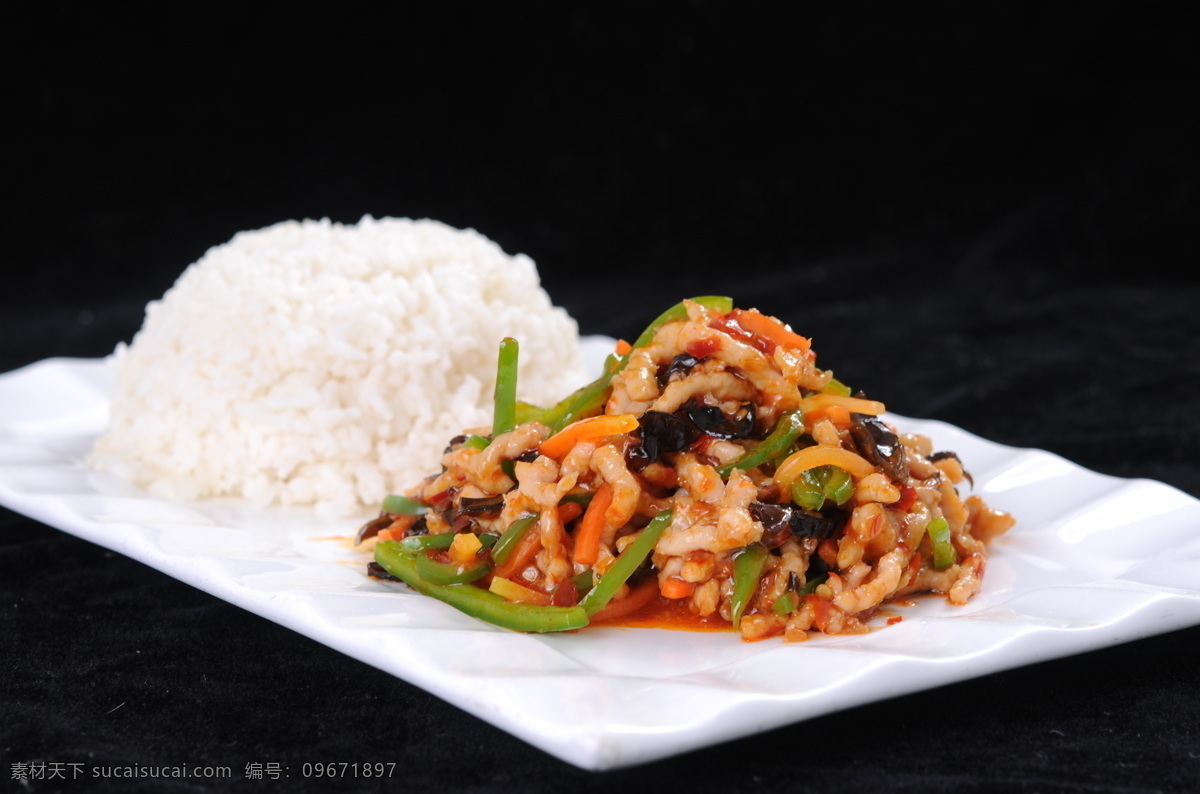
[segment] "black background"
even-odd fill
[[[430,217],[478,231],[535,259],[552,298],[575,314],[583,332],[632,337],[658,310],[688,294],[723,293],[782,317],[813,340],[824,365],[902,414],[943,419],[1001,443],[1046,448],[1105,474],[1153,478],[1200,495],[1196,211],[1195,19],[1167,4],[909,4],[799,5],[664,3],[376,6],[298,2],[227,10],[209,6],[138,13],[54,4],[7,13],[2,36],[5,147],[0,372],[55,355],[102,357],[139,327],[145,302],[161,296],[186,265],[236,232],[291,218]],[[140,565],[7,511],[0,514],[0,781],[17,761],[232,765],[240,789],[269,790],[271,783],[240,780],[246,763],[396,760],[395,789],[577,791],[625,787],[735,791],[1190,791],[1200,787],[1200,629],[1191,629],[861,708],[629,771],[580,772],[403,683]],[[30,782],[34,790],[96,790],[98,781]],[[201,780],[145,789],[206,790]]]

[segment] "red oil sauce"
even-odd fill
[[[871,617],[885,620],[885,625],[890,626],[902,622],[906,616],[903,610],[916,606],[922,601],[931,598],[941,598],[940,594],[932,593],[911,594],[900,598],[887,601],[878,608]]]
[[[735,310],[728,315],[713,320],[709,323],[709,327],[723,332],[735,339],[751,346],[769,356],[773,354],[776,346],[774,342],[747,330],[738,323],[737,317],[739,313]]]
[[[694,341],[687,345],[687,353],[697,359],[708,357],[720,347],[718,339],[707,338]]]
[[[710,617],[702,617],[691,612],[688,608],[686,599],[677,600],[665,599],[660,597],[653,600],[631,614],[597,624],[602,625],[642,628],[660,628],[669,630],[715,632],[727,632],[732,630],[731,625],[716,614]]]

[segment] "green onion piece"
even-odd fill
[[[502,565],[512,553],[529,527],[537,520],[539,514],[535,513],[518,519],[512,523],[496,542],[492,550],[492,557],[496,565]]]
[[[840,396],[851,396],[851,388],[836,379],[832,379],[821,390],[822,393],[839,395]]]
[[[733,468],[750,469],[760,465],[788,448],[804,430],[803,418],[799,411],[791,411],[781,416],[772,430],[752,452],[728,464],[719,467],[718,471],[722,477],[727,477]]]
[[[566,631],[582,628],[588,624],[588,616],[581,607],[553,607],[511,603],[493,593],[470,584],[437,585],[424,579],[418,571],[418,556],[404,552],[399,544],[393,541],[382,541],[375,546],[375,560],[388,572],[401,579],[418,592],[442,601],[469,615],[501,627],[524,632],[543,632]]]
[[[956,554],[952,544],[947,520],[940,516],[930,521],[926,528],[931,541],[933,552],[933,562],[935,569],[943,570],[956,562]]]
[[[821,481],[820,472],[821,466],[804,471],[791,485],[791,491],[792,501],[799,506],[811,510],[820,510],[826,499],[824,488],[825,483]]]
[[[382,511],[386,513],[401,515],[422,515],[428,511],[428,506],[412,498],[406,496],[395,494],[391,494],[385,497],[382,506]]]
[[[826,496],[837,505],[841,506],[853,496],[855,489],[853,481],[849,473],[839,467],[830,465],[828,469],[828,476],[823,491]]]
[[[442,533],[407,537],[397,541],[405,551],[414,552],[428,550],[444,550],[451,546],[457,533],[453,532]],[[490,533],[476,535],[485,549],[492,546],[497,542],[498,536]]]
[[[813,594],[819,585],[825,582],[828,578],[828,573],[822,573],[807,580],[804,585],[799,588],[796,592],[797,596],[801,597]]]
[[[633,343],[631,347],[635,349],[650,344],[654,336],[660,328],[668,323],[686,319],[687,311],[684,302],[680,302],[665,311],[650,324]],[[689,299],[693,302],[725,315],[732,310],[733,306],[732,298],[723,296],[702,296]]]
[[[833,465],[824,465],[807,470],[791,484],[791,494],[794,503],[802,507],[812,510],[820,510],[827,498],[839,506],[845,504],[854,494],[855,488],[852,478],[845,470]]]
[[[803,482],[802,478],[798,478],[791,486],[791,491],[792,501],[799,506],[811,510],[820,510],[824,503],[825,499],[825,495],[820,491],[811,489]]]
[[[475,581],[485,576],[491,570],[491,566],[485,559],[469,566],[461,566],[456,563],[447,563],[436,560],[421,552],[416,557],[418,574],[430,583],[441,585],[460,584]]]
[[[509,336],[501,340],[497,362],[497,371],[494,395],[494,410],[492,434],[493,438],[511,430],[516,426],[518,342]]]
[[[672,518],[672,510],[668,509],[659,513],[641,533],[617,558],[596,584],[579,603],[589,617],[602,609],[649,555],[661,534],[670,523]]]
[[[783,615],[787,615],[794,611],[798,605],[798,596],[793,592],[787,592],[775,601],[771,608],[776,614]]]
[[[463,443],[462,446],[468,447],[481,450],[486,448],[490,444],[490,440],[486,437],[471,433]]]
[[[741,616],[751,600],[758,586],[769,553],[765,546],[757,543],[746,547],[734,557],[734,581],[731,605],[731,622],[736,629],[739,625]]]

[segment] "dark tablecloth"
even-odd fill
[[[52,356],[103,357],[139,327],[144,306],[205,250],[240,230],[298,217],[425,216],[476,229],[538,262],[547,291],[590,332],[631,338],[658,309],[688,294],[723,293],[786,319],[814,340],[822,364],[903,415],[942,419],[1000,443],[1049,449],[1100,473],[1157,479],[1200,496],[1200,286],[1195,275],[1197,170],[1191,20],[1170,6],[1076,5],[811,8],[786,19],[770,8],[683,4],[425,10],[304,3],[251,11],[188,10],[151,18],[91,6],[19,11],[5,30],[8,213],[3,220],[4,289],[0,291],[0,372]],[[429,791],[865,791],[1186,792],[1200,789],[1200,628],[1187,629],[857,708],[639,768],[596,774],[572,768],[410,685],[127,559],[11,512],[0,515],[0,782],[21,791],[326,789],[318,780],[270,780],[271,764],[395,761],[398,773],[387,781],[342,781],[348,788]],[[18,766],[30,764],[230,766],[232,780],[19,780]]]

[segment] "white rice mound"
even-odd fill
[[[473,230],[458,230],[434,221],[365,217],[354,226],[321,221],[288,222],[239,234],[189,266],[163,298],[147,305],[145,323],[128,346],[119,345],[110,360],[116,372],[109,425],[94,447],[89,464],[173,501],[223,496],[242,497],[255,505],[315,505],[322,516],[345,516],[376,508],[388,492],[403,491],[434,470],[449,439],[467,428],[490,428],[498,344],[508,335],[520,342],[518,393],[522,400],[551,404],[585,382],[577,324],[563,309],[552,306],[530,257],[506,255],[498,245]]]

